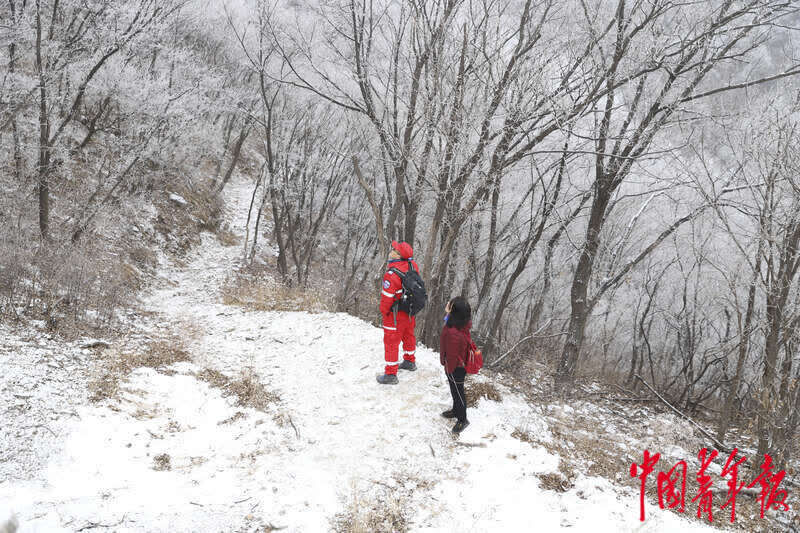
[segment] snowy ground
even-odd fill
[[[240,246],[226,247],[207,234],[187,265],[163,265],[163,283],[145,297],[145,327],[194,332],[185,342],[193,361],[174,364],[167,372],[144,368],[132,372],[119,399],[90,405],[85,392],[92,352],[77,346],[57,347],[52,340],[34,341],[4,329],[0,360],[0,395],[4,434],[0,442],[0,522],[9,510],[18,515],[22,532],[101,530],[126,531],[266,531],[276,528],[300,532],[331,530],[373,515],[390,520],[403,514],[409,531],[615,531],[698,531],[711,529],[647,504],[647,522],[639,523],[638,494],[598,477],[580,475],[571,489],[563,493],[542,489],[540,476],[558,470],[560,456],[512,436],[519,429],[546,443],[550,438],[545,414],[502,386],[503,402],[483,400],[469,413],[471,424],[458,440],[438,413],[448,407],[449,394],[436,353],[422,347],[417,352],[418,372],[401,374],[399,386],[380,387],[373,378],[382,368],[382,331],[349,315],[250,311],[220,304],[219,286],[242,252]],[[194,375],[208,367],[233,377],[250,368],[279,399],[261,410],[235,406],[235,400]],[[250,186],[233,181],[226,192],[231,227],[242,235]],[[169,470],[156,470],[156,456],[169,455]],[[620,461],[620,474],[627,476],[627,465]]]

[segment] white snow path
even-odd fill
[[[236,265],[242,247],[225,247],[206,233],[188,265],[169,267],[163,274],[169,280],[147,297],[146,304],[164,324],[179,331],[187,325],[199,333],[187,343],[194,362],[172,365],[173,376],[142,368],[130,375],[122,401],[82,406],[68,428],[62,450],[34,480],[10,479],[0,483],[0,520],[6,507],[17,511],[23,531],[74,531],[89,526],[117,531],[254,531],[273,526],[299,532],[332,530],[334,517],[360,501],[360,510],[404,508],[410,531],[554,531],[568,527],[570,531],[707,531],[705,527],[647,505],[647,522],[638,522],[638,494],[615,487],[605,479],[580,476],[574,488],[564,494],[540,489],[538,474],[557,471],[559,457],[510,436],[517,427],[546,440],[549,434],[542,414],[502,387],[503,402],[482,400],[469,414],[471,423],[459,440],[472,446],[457,445],[439,412],[448,407],[449,394],[436,353],[424,347],[417,347],[418,372],[401,372],[399,386],[378,386],[373,377],[382,370],[382,331],[346,314],[289,312],[251,312],[221,304],[218,291],[222,277]],[[281,399],[263,412],[237,406],[193,375],[207,366],[233,377],[250,366]],[[242,233],[252,186],[234,180],[225,191],[232,229]],[[153,470],[155,455],[169,454],[171,471]],[[620,463],[620,472],[627,476],[627,465]]]

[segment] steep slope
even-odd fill
[[[277,528],[300,532],[339,529],[355,531],[397,530],[424,531],[552,531],[568,527],[571,531],[699,531],[709,529],[648,505],[646,523],[638,522],[638,494],[617,488],[603,478],[579,476],[571,490],[562,493],[543,489],[540,476],[558,471],[560,456],[511,435],[521,430],[546,443],[550,438],[543,413],[500,385],[502,402],[482,400],[470,412],[471,425],[458,440],[438,413],[448,407],[449,394],[436,353],[421,346],[417,352],[419,371],[401,374],[399,386],[379,387],[373,377],[382,370],[382,331],[345,314],[302,312],[253,312],[220,303],[219,288],[226,274],[236,267],[242,249],[224,246],[207,234],[188,265],[163,263],[163,284],[146,296],[140,326],[156,337],[166,330],[182,338],[192,360],[160,368],[138,368],[131,373],[118,396],[95,404],[81,403],[65,428],[60,449],[30,480],[14,475],[0,483],[0,511],[14,509],[25,531],[74,531],[97,528],[118,531],[262,531]],[[231,227],[242,234],[251,185],[233,181],[226,192]],[[264,385],[266,401],[258,409],[238,403],[226,382],[241,376]],[[620,474],[629,475],[621,457]]]

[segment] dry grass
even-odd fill
[[[575,471],[570,463],[564,460],[563,456],[560,458],[558,471],[539,475],[541,487],[547,490],[552,490],[558,492],[566,492],[574,486],[574,481],[576,476]],[[536,446],[541,444],[538,440],[527,431],[516,427],[511,436],[523,442]],[[552,447],[547,450],[553,453],[564,453],[556,448]]]
[[[153,469],[157,471],[167,471],[171,470],[171,459],[169,455],[165,453],[154,456],[154,461]]]
[[[225,425],[230,424],[239,420],[243,418],[245,418],[246,415],[242,412],[241,411],[237,411],[236,413],[227,419],[224,420],[218,423],[218,425]]]
[[[280,397],[275,393],[267,390],[261,382],[259,377],[251,367],[245,369],[234,380],[216,370],[207,368],[200,372],[197,377],[213,386],[222,390],[224,397],[233,396],[237,398],[236,405],[240,407],[250,407],[264,412],[269,404],[280,402]],[[236,419],[236,415],[230,419],[222,423],[229,423]]]
[[[212,386],[217,388],[224,389],[229,384],[230,380],[229,378],[217,370],[207,368],[197,374],[198,379],[200,379],[208,383]]]
[[[191,357],[177,338],[158,340],[150,343],[145,350],[128,352],[111,349],[102,351],[99,375],[89,383],[90,401],[97,402],[116,397],[120,389],[120,384],[135,368],[146,367],[153,368],[163,373],[169,373],[168,366],[178,362],[190,361]]]
[[[165,250],[176,255],[182,255],[200,242],[200,233],[204,231],[217,232],[220,228],[223,212],[223,197],[217,193],[212,184],[198,184],[192,187],[180,186],[167,190],[161,191],[159,198],[156,203],[157,214],[154,221],[154,227],[163,237]],[[174,193],[180,196],[187,202],[184,206],[169,199],[169,193]]]
[[[662,416],[659,408],[632,406],[627,410],[613,411],[613,415],[606,411],[605,416],[612,417],[616,431],[631,436],[641,443],[642,449],[632,456],[629,449],[623,449],[619,442],[619,433],[607,432],[608,424],[598,424],[596,418],[578,409],[568,414],[561,412],[548,422],[552,438],[545,441],[523,429],[514,429],[512,436],[533,446],[540,446],[560,458],[558,471],[539,476],[542,489],[564,492],[572,488],[577,472],[590,476],[604,477],[617,486],[628,487],[638,494],[640,480],[630,477],[629,469],[632,462],[641,463],[643,450],[647,447],[654,452],[663,452],[648,481],[646,495],[651,503],[658,505],[656,475],[658,471],[666,472],[679,460],[691,460],[691,457],[671,457],[663,453],[667,444],[678,444],[695,453],[702,446],[690,429],[683,431],[681,424],[675,422],[673,427],[659,429],[658,424],[642,424],[642,420]],[[752,496],[740,495],[737,499],[737,512],[735,524],[731,524],[729,510],[718,509],[727,498],[725,492],[714,495],[714,520],[712,526],[751,532],[769,532],[783,529],[774,518],[763,520],[759,518],[759,503]],[[699,491],[691,465],[686,482],[686,512],[680,514],[687,519],[708,524],[708,520],[696,518],[697,504],[690,501]],[[752,479],[759,473],[742,469],[738,473],[741,480]],[[714,463],[723,465],[727,455],[722,452]],[[655,430],[648,434],[648,428]],[[721,482],[722,478],[717,477],[716,481]],[[748,463],[754,462],[750,457]]]
[[[407,501],[407,497],[398,497],[395,490],[387,495],[379,496],[373,493],[367,496],[361,493],[353,486],[351,498],[345,510],[334,517],[331,529],[337,533],[402,533],[408,531],[407,518],[402,508],[403,502]]]
[[[73,339],[90,332],[106,334],[114,331],[117,310],[131,305],[136,291],[140,289],[152,268],[147,267],[147,248],[140,244],[129,251],[124,242],[115,239],[112,244],[94,234],[88,234],[76,243],[72,243],[56,246],[31,246],[30,242],[18,242],[12,238],[0,239],[0,320],[6,318],[17,319],[32,318],[44,320],[49,330],[69,339]]]
[[[314,313],[332,311],[333,307],[326,295],[325,291],[312,288],[294,287],[288,287],[269,278],[263,270],[244,269],[235,273],[225,281],[222,287],[222,303],[228,305],[239,306],[252,311],[304,311]]]
[[[423,491],[429,491],[437,481],[423,478],[416,473],[401,471],[393,474],[387,478],[375,481],[369,486],[360,488],[353,482],[351,486],[351,495],[344,510],[333,518],[331,529],[339,533],[387,533],[404,532],[408,530],[407,510],[414,494]]]
[[[156,254],[152,247],[137,244],[132,246],[128,249],[128,255],[130,259],[140,270],[153,271],[157,265],[157,259]]]
[[[529,444],[545,448],[549,453],[560,457],[558,473],[541,475],[543,488],[564,492],[572,487],[575,477],[575,472],[580,471],[588,475],[604,477],[614,481],[618,480],[620,472],[627,474],[626,452],[616,444],[613,439],[599,437],[585,430],[592,427],[588,420],[577,416],[575,420],[551,422],[549,427],[552,439],[542,440],[524,430],[518,428],[513,431],[511,436]],[[623,483],[633,487],[635,483],[628,477],[624,477]]]
[[[515,438],[523,442],[526,442],[534,445],[537,441],[531,436],[529,432],[517,428],[511,433],[511,437]]]
[[[492,401],[501,402],[502,400],[502,396],[494,385],[489,382],[479,382],[475,383],[471,383],[466,387],[467,405],[469,407],[474,407],[481,398],[485,398]]]
[[[215,233],[217,239],[222,245],[227,247],[234,246],[240,244],[240,240],[238,236],[232,231],[230,229],[227,224],[222,224]]]
[[[544,489],[562,493],[570,490],[573,486],[572,482],[565,478],[562,473],[557,472],[543,474],[538,476],[540,480],[540,486]]]

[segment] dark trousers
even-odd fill
[[[466,411],[466,397],[464,387],[464,383],[466,375],[466,370],[462,367],[457,367],[453,373],[446,373],[451,394],[453,401],[453,410],[456,415],[457,420],[463,422],[467,420]]]

